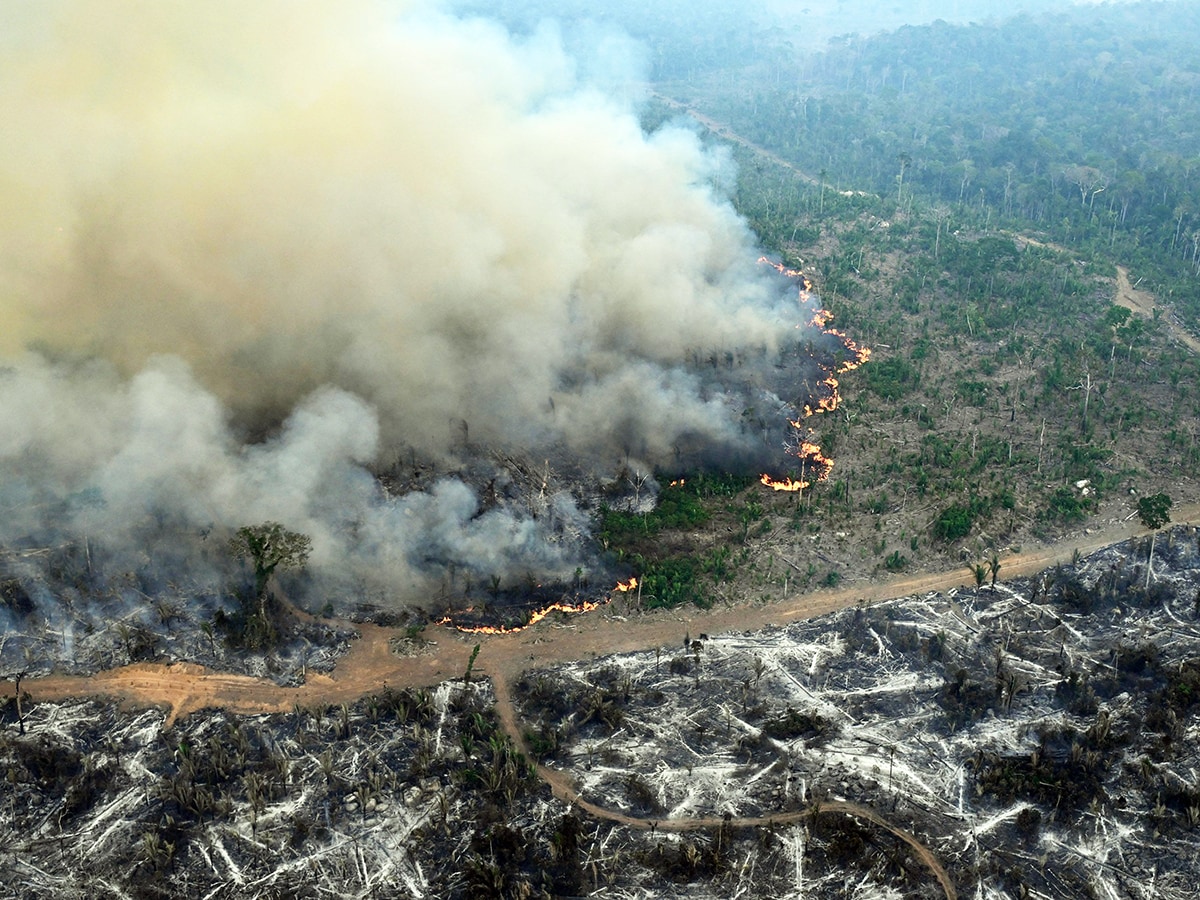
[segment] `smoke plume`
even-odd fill
[[[135,0],[51,0],[6,5],[0,16],[0,275],[0,469],[6,513],[0,541],[36,543],[51,531],[100,534],[111,548],[145,548],[147,521],[191,532],[274,519],[314,536],[314,570],[402,595],[426,589],[431,565],[462,564],[483,573],[566,572],[576,561],[584,519],[566,496],[543,495],[537,510],[487,502],[456,480],[396,499],[385,498],[371,473],[403,456],[460,461],[464,442],[516,455],[570,457],[602,469],[632,455],[652,466],[689,452],[748,457],[763,452],[762,434],[745,426],[755,379],[722,371],[720,360],[770,357],[792,333],[769,273],[756,266],[752,238],[716,185],[729,183],[729,161],[678,127],[643,133],[632,107],[597,85],[613,83],[610,63],[581,65],[568,57],[552,28],[518,41],[487,21],[454,19],[427,6],[370,2],[139,2]]]

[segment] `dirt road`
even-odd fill
[[[646,831],[683,832],[723,827],[757,827],[792,824],[824,815],[849,815],[871,823],[887,831],[906,844],[939,883],[947,900],[957,900],[956,888],[947,871],[930,849],[912,834],[900,828],[869,807],[846,801],[828,800],[815,803],[805,808],[756,817],[692,817],[677,819],[636,817],[600,806],[587,800],[575,790],[568,773],[539,764],[537,770],[539,776],[551,789],[554,796],[595,818]],[[526,755],[530,755],[519,724],[507,681],[498,678],[495,683],[497,713],[503,728]]]
[[[1114,303],[1147,318],[1153,318],[1156,305],[1154,294],[1144,291],[1139,291],[1130,283],[1128,269],[1122,266],[1117,266],[1116,290]],[[1166,315],[1161,317],[1173,337],[1194,352],[1200,353],[1200,342],[1177,321],[1174,315],[1168,311]]]
[[[511,683],[528,669],[591,657],[681,644],[685,635],[753,630],[810,618],[855,605],[966,586],[974,583],[965,565],[943,572],[925,573],[794,595],[778,603],[703,610],[692,608],[637,614],[623,620],[606,611],[545,622],[524,631],[502,635],[465,635],[446,627],[430,626],[424,633],[429,642],[416,656],[397,656],[388,644],[400,631],[371,625],[354,626],[360,635],[330,675],[311,674],[301,687],[282,687],[264,679],[214,672],[193,664],[138,663],[88,676],[52,676],[22,681],[33,700],[56,700],[89,695],[110,696],[139,705],[160,705],[171,711],[169,721],[204,707],[221,707],[248,714],[291,711],[296,705],[349,702],[387,686],[431,686],[464,673],[473,644],[481,644],[476,671]],[[1001,558],[1001,578],[1029,575],[1144,532],[1136,519],[1112,527]],[[1187,504],[1172,511],[1175,523],[1195,523],[1200,517],[1200,504]],[[12,682],[0,683],[0,694],[12,695]]]

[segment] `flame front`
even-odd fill
[[[797,278],[801,280],[801,291],[807,291],[811,290],[811,283],[805,274],[800,270],[790,269],[784,266],[782,262],[776,263],[764,256],[757,259],[757,263],[769,265],[786,277]]]
[[[804,405],[800,419],[790,421],[792,432],[787,443],[788,451],[801,460],[801,475],[799,479],[787,478],[780,480],[764,473],[760,480],[763,485],[779,492],[799,492],[816,482],[826,480],[834,464],[833,460],[823,455],[820,446],[810,440],[811,431],[803,422],[816,414],[836,411],[841,403],[838,375],[857,369],[871,358],[870,348],[861,347],[842,332],[829,326],[834,316],[831,312],[818,306],[812,293],[812,283],[802,271],[785,268],[782,263],[774,263],[763,257],[758,261],[770,265],[785,276],[799,279],[799,302],[802,308],[811,307],[812,311],[808,324],[824,334],[838,339],[848,357],[835,366],[831,373],[819,383],[823,389],[823,395]]]
[[[434,621],[435,625],[451,627],[460,632],[468,634],[487,634],[500,635],[517,633],[537,624],[554,612],[561,612],[567,614],[577,614],[593,611],[605,604],[607,600],[601,601],[585,601],[577,605],[556,602],[542,609],[533,611],[524,625],[516,626],[490,626],[486,625],[474,626],[456,624],[450,614]],[[637,589],[639,582],[637,577],[632,577],[627,581],[617,583],[612,592],[628,593]],[[461,612],[467,613],[472,612],[475,607],[470,607]]]
[[[533,611],[525,624],[518,626],[468,626],[456,624],[451,616],[447,616],[435,621],[436,625],[452,627],[463,633],[472,634],[491,634],[500,635],[517,633],[535,625],[554,612],[561,612],[569,614],[574,614],[594,611],[604,604],[599,601],[585,601],[578,605],[574,605],[558,602],[552,604],[542,609]]]
[[[798,492],[809,486],[809,482],[802,480],[794,480],[790,477],[782,480],[773,480],[769,474],[764,473],[760,480],[763,485],[769,487],[773,490],[779,492]]]
[[[817,305],[812,292],[812,284],[804,273],[770,261],[763,257],[758,262],[769,264],[786,277],[799,279],[799,301],[802,309],[811,309],[808,325],[839,341],[847,355],[819,384],[824,390],[812,403],[805,404],[798,418],[789,422],[791,433],[786,443],[787,451],[801,461],[800,478],[775,479],[768,474],[761,474],[761,485],[780,492],[800,492],[814,483],[827,480],[835,462],[822,453],[819,445],[811,440],[811,432],[804,422],[816,414],[832,412],[838,409],[842,401],[837,376],[858,368],[870,359],[871,352],[869,348],[859,346],[842,332],[829,326],[834,314]],[[531,613],[527,622],[519,626],[471,626],[454,624],[452,616],[445,616],[434,624],[452,627],[463,633],[503,635],[517,633],[535,625],[554,612],[574,614],[592,611],[604,605],[605,601],[585,601],[578,605],[557,602]],[[632,576],[628,581],[618,582],[610,593],[628,593],[638,588],[638,578]],[[671,487],[684,485],[684,480],[671,481]]]

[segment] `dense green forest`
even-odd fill
[[[1200,4],[1154,3],[1073,7],[1067,12],[962,26],[937,22],[864,39],[847,35],[819,54],[788,54],[775,45],[736,91],[725,89],[726,74],[663,85],[663,92],[693,103],[746,137],[834,186],[893,196],[899,204],[939,204],[972,224],[1033,228],[1046,239],[1086,253],[1109,254],[1136,269],[1149,288],[1165,296],[1191,322],[1200,321],[1200,61],[1193,37],[1200,32]]]

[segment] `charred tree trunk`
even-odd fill
[[[25,733],[25,728],[23,718],[23,711],[21,693],[21,682],[25,673],[16,673],[15,678],[15,690],[16,708],[18,720],[19,734],[23,736]]]

